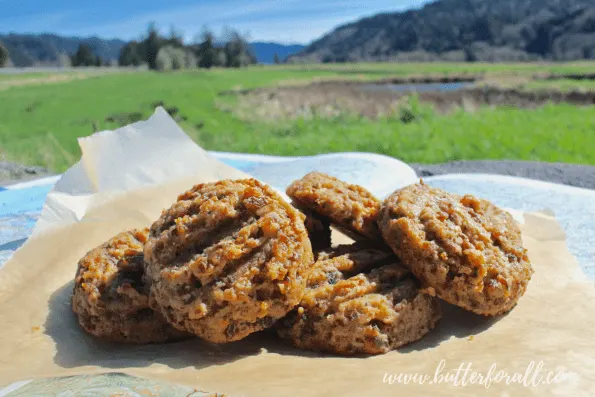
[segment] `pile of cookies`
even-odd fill
[[[495,316],[511,310],[524,292],[533,272],[521,240],[520,232],[511,215],[488,202],[471,196],[456,196],[420,183],[398,190],[382,203],[362,187],[348,184],[325,174],[314,172],[293,183],[286,192],[293,201],[290,205],[271,188],[253,179],[229,180],[197,185],[182,195],[149,229],[124,232],[91,251],[79,261],[71,304],[81,326],[94,336],[111,341],[133,343],[158,343],[196,336],[213,343],[233,342],[266,328],[275,327],[279,336],[299,348],[345,355],[385,353],[420,339],[434,327],[441,317],[439,298],[480,315]],[[355,240],[351,245],[331,246],[331,226]]]

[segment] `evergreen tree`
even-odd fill
[[[143,59],[141,55],[141,50],[140,45],[137,41],[133,41],[128,43],[121,49],[119,58],[118,62],[120,66],[138,66],[143,63]]]
[[[245,66],[256,63],[256,58],[252,52],[246,39],[240,35],[237,31],[231,31],[229,34],[229,38],[224,47],[224,49],[227,59],[227,66],[236,68]]]
[[[157,66],[156,62],[158,53],[163,41],[159,35],[154,23],[151,23],[148,28],[147,36],[143,43],[145,48],[146,53],[146,57],[145,59],[150,69],[155,70]]]
[[[184,41],[182,35],[177,31],[173,25],[170,27],[170,31],[169,36],[165,41],[164,45],[168,45],[175,48],[183,48],[184,46]]]
[[[72,63],[71,61],[73,67],[90,66],[95,66],[97,63],[97,58],[94,54],[90,47],[86,44],[80,44],[76,53],[72,57]]]
[[[0,67],[4,67],[8,62],[9,55],[8,51],[0,41]]]
[[[202,42],[199,44],[197,54],[196,54],[199,60],[199,67],[204,68],[210,68],[214,66],[216,61],[217,51],[215,47],[215,38],[213,32],[205,28],[202,37]]]

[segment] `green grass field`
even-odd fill
[[[413,65],[377,64],[259,67],[237,70],[219,70],[166,73],[142,72],[92,76],[81,80],[9,87],[0,92],[0,159],[47,167],[59,173],[78,160],[80,154],[76,138],[91,134],[96,129],[113,129],[130,121],[150,116],[155,103],[162,102],[168,107],[177,107],[184,118],[179,125],[205,149],[284,155],[302,155],[341,151],[361,151],[383,153],[411,162],[437,162],[465,159],[520,159],[595,164],[595,107],[580,108],[567,105],[550,105],[534,110],[522,110],[510,108],[483,108],[471,113],[461,111],[441,116],[425,106],[417,106],[415,119],[406,125],[397,118],[386,118],[374,121],[351,115],[290,121],[241,120],[228,108],[234,104],[234,97],[218,95],[222,91],[266,86],[313,79],[362,78],[378,78],[401,75],[487,72],[492,73],[514,72],[531,73],[578,73],[594,69],[593,64],[579,63],[563,65],[522,65],[440,64]]]

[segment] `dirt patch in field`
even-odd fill
[[[589,73],[585,74],[565,74],[547,75],[549,76],[539,78],[539,79],[546,80],[561,80],[565,79],[574,80],[595,80],[595,73]]]
[[[434,104],[438,110],[447,111],[460,107],[466,108],[470,105],[475,106],[510,106],[518,108],[529,109],[543,106],[550,103],[557,104],[566,103],[578,106],[590,106],[595,104],[595,92],[562,92],[554,90],[530,91],[525,91],[517,89],[501,89],[493,87],[485,87],[446,93],[425,93],[420,95],[420,100]]]
[[[408,106],[413,93],[386,89],[367,89],[369,83],[355,82],[319,82],[307,85],[278,87],[236,92],[239,96],[238,104],[231,109],[242,119],[269,119],[273,120],[318,117],[334,117],[346,113],[359,115],[372,119],[402,114],[402,108]],[[431,104],[437,112],[445,113],[462,108],[467,111],[473,111],[482,106],[513,106],[519,108],[535,108],[550,103],[568,103],[581,106],[595,105],[595,92],[561,92],[553,90],[531,92],[512,88],[506,89],[489,86],[484,86],[437,92],[422,92],[415,94],[422,103]],[[379,84],[424,84],[428,81],[414,81],[408,80],[401,82],[393,80],[374,81],[375,87]],[[445,84],[453,81],[445,80]]]
[[[13,79],[2,81],[0,79],[0,91],[5,90],[12,87],[17,87],[31,85],[39,85],[56,83],[67,82],[75,80],[79,80],[102,75],[102,73],[88,73],[80,73],[56,74],[48,76],[27,78],[27,77],[17,79]]]
[[[13,87],[17,87],[29,85],[44,84],[49,84],[53,83],[66,82],[83,78],[90,77],[89,75],[81,74],[75,75],[55,75],[43,77],[30,78],[16,79],[4,81],[0,81],[0,90],[4,90]]]

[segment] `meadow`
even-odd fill
[[[595,107],[577,107],[565,104],[544,106],[534,109],[519,109],[511,107],[481,108],[470,111],[461,109],[445,114],[434,111],[430,106],[413,101],[408,111],[414,116],[404,122],[403,117],[389,115],[374,120],[351,114],[280,120],[241,117],[234,109],[238,98],[225,92],[330,79],[379,79],[399,76],[481,74],[503,76],[586,73],[595,70],[593,63],[580,62],[571,64],[509,65],[465,64],[387,64],[258,66],[242,69],[218,69],[161,73],[148,71],[90,75],[70,80],[56,80],[47,75],[33,76],[31,84],[24,83],[0,89],[0,160],[47,167],[59,173],[77,161],[80,155],[77,138],[149,117],[156,105],[163,105],[190,136],[206,149],[213,150],[284,155],[303,155],[342,151],[360,151],[382,153],[411,162],[430,163],[469,159],[513,159],[595,164]],[[555,81],[538,81],[539,88],[555,86]],[[595,89],[593,82],[568,83]],[[12,79],[0,75],[0,87],[3,79]]]

